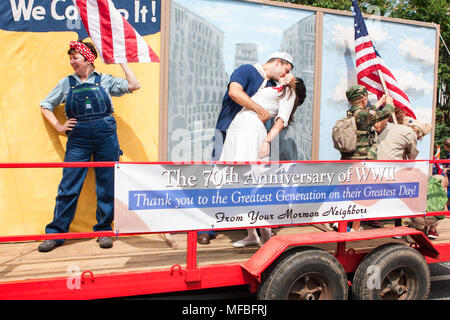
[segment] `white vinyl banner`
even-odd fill
[[[424,214],[426,206],[427,174],[428,169],[426,162],[316,162],[273,163],[249,165],[201,164],[116,164],[115,169],[115,230],[119,233],[160,232],[221,229],[276,225],[288,225],[314,223],[335,222],[346,220],[393,217]]]

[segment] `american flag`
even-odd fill
[[[379,98],[385,93],[378,71],[382,74],[389,95],[393,98],[395,106],[405,111],[407,115],[415,119],[417,118],[411,108],[409,99],[399,86],[394,76],[385,64],[377,50],[375,48],[368,33],[364,20],[356,0],[353,0],[352,5],[354,16],[355,40],[356,66],[358,84],[364,85],[368,90]]]
[[[73,0],[78,9],[81,19],[99,54],[106,64],[113,64],[131,62],[160,62],[158,57],[145,41],[126,20],[115,7],[111,0]]]

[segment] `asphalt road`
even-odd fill
[[[132,297],[129,299],[169,300],[208,300],[212,301],[217,300],[256,300],[256,294],[250,294],[247,286],[237,286],[235,287],[217,288],[215,289],[203,290],[181,293],[173,293],[140,297]],[[450,300],[450,262],[430,264],[431,282],[430,294],[428,300]]]
[[[444,262],[446,263],[430,264],[431,280],[431,286],[430,291],[429,300],[450,300],[450,262]]]

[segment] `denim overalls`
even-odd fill
[[[70,86],[65,107],[65,111],[68,118],[77,118],[77,123],[73,130],[67,132],[68,137],[64,162],[85,162],[90,161],[92,156],[94,161],[118,161],[120,151],[118,142],[116,121],[112,115],[112,103],[104,88],[100,84],[101,76],[97,74],[95,78],[95,83],[85,83],[77,85],[76,80],[69,75]],[[63,168],[63,176],[58,189],[53,221],[46,226],[46,233],[65,233],[69,231],[69,227],[74,217],[78,200],[88,168]],[[111,224],[113,220],[114,204],[114,168],[108,167],[96,167],[95,171],[97,202],[97,209],[96,214],[97,224],[93,227],[94,231],[107,231],[112,230]],[[57,241],[63,242],[63,239]]]

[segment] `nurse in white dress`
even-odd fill
[[[286,81],[289,85],[278,87],[266,87],[258,91],[251,99],[253,100],[270,113],[271,117],[275,118],[274,124],[268,134],[263,123],[253,111],[243,108],[235,117],[228,128],[221,156],[219,161],[253,161],[268,160],[270,152],[270,142],[278,135],[280,131],[288,126],[297,107],[303,103],[306,96],[306,89],[302,79],[293,77],[289,75]],[[259,244],[260,242],[256,229],[247,229],[248,233],[247,237],[234,243],[233,247],[241,247]],[[271,238],[271,228],[261,228],[261,243],[264,243]]]

